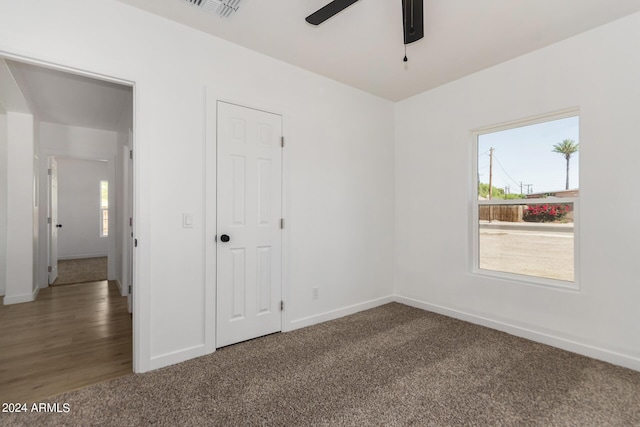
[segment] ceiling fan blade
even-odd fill
[[[404,40],[404,44],[408,44],[416,41],[424,37],[424,23],[423,0],[403,0],[402,4],[403,10],[403,20]]]
[[[305,18],[307,22],[313,25],[318,25],[322,23],[358,1],[359,0],[334,0],[328,4],[312,14]]]

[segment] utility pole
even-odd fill
[[[531,194],[532,190],[532,188],[533,184],[527,184],[525,185],[527,188],[527,194]]]
[[[524,183],[520,182],[520,188],[521,192],[520,190],[520,194],[522,197],[524,193],[523,192],[523,184]]]
[[[492,173],[493,157],[493,153],[494,149],[492,146],[489,151],[490,159],[489,179],[489,188],[488,199],[491,200],[492,198]]]

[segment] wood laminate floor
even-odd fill
[[[120,296],[115,282],[100,281],[59,287],[51,287],[41,290],[35,302],[4,306],[0,304],[0,402],[16,402],[31,403],[53,395],[124,375],[132,373],[132,321],[127,309],[127,299]]]

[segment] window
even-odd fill
[[[579,192],[579,118],[575,111],[475,132],[474,161],[473,234],[473,269],[475,273],[485,274],[543,284],[576,287],[576,238]]]
[[[108,181],[100,181],[100,236],[104,237],[108,236],[109,226],[108,198]]]

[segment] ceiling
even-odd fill
[[[119,131],[123,115],[132,110],[128,107],[133,101],[131,87],[38,66],[9,60],[5,60],[32,113],[37,116],[40,121],[53,123],[111,131]]]
[[[125,3],[172,20],[390,100],[397,101],[562,40],[603,24],[640,11],[639,0],[424,0],[425,37],[407,47],[408,63],[403,62],[404,51],[400,0],[366,0],[358,2],[318,27],[306,23],[304,18],[326,4],[330,0],[243,0],[238,12],[223,20],[183,0],[119,0]]]

